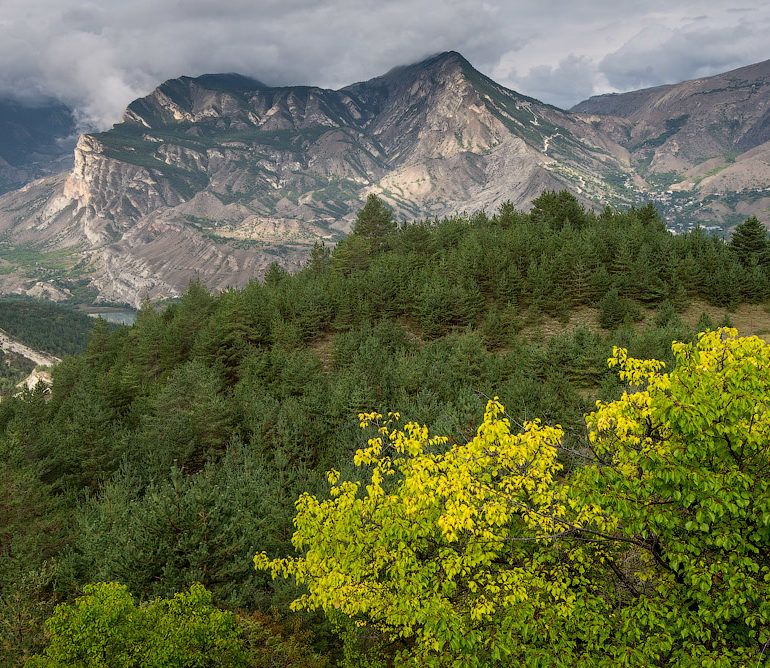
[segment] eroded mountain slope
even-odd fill
[[[333,242],[347,231],[362,200],[372,191],[381,195],[403,219],[446,215],[460,210],[493,209],[507,199],[524,208],[545,189],[570,188],[588,203],[628,203],[631,175],[627,151],[582,119],[507,89],[476,71],[460,54],[449,52],[336,91],[312,87],[269,87],[259,81],[232,74],[173,79],[129,106],[122,121],[107,132],[82,136],[77,144],[73,169],[64,179],[53,176],[0,199],[0,232],[9,246],[29,246],[46,257],[52,252],[67,255],[58,273],[42,281],[65,295],[77,281],[86,282],[100,298],[136,304],[146,295],[154,298],[177,295],[196,276],[214,288],[242,284],[275,261],[289,268],[297,267],[317,239]],[[11,270],[0,279],[3,290],[25,291],[40,283],[40,273]]]

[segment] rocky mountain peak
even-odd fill
[[[227,108],[238,108],[244,105],[249,97],[268,87],[262,82],[239,74],[230,73],[226,74],[207,74],[196,77],[183,76],[165,81],[146,97],[136,100],[129,105],[123,117],[123,122],[153,128],[176,124],[180,122],[191,122],[227,112]]]
[[[513,91],[482,74],[458,53],[450,50],[335,91],[313,86],[272,86],[239,74],[212,74],[168,80],[127,108],[123,121],[106,132],[84,135],[77,145],[74,169],[68,175],[37,182],[0,199],[0,233],[17,243],[34,243],[42,249],[68,249],[102,299],[138,303],[145,294],[153,298],[179,294],[194,274],[213,288],[242,284],[274,262],[296,269],[317,239],[334,242],[347,230],[369,192],[381,196],[401,219],[442,217],[462,210],[495,209],[507,199],[524,209],[545,190],[569,189],[589,206],[630,205],[654,192],[662,173],[691,167],[690,157],[708,149],[698,128],[709,128],[714,146],[729,140],[736,151],[748,141],[764,141],[770,100],[761,65],[717,80],[702,80],[611,98],[608,107],[615,115],[601,115],[603,102],[599,97],[572,114]],[[766,174],[770,143],[738,157],[700,164],[689,177],[711,192],[745,182],[745,173]],[[757,190],[756,207],[770,207],[765,190]],[[720,119],[725,110],[744,125],[736,128]],[[15,277],[15,291],[24,279]]]
[[[459,77],[465,77],[469,71],[475,71],[468,61],[460,54],[454,51],[448,51],[431,56],[418,62],[393,68],[383,75],[345,87],[341,89],[360,98],[368,105],[378,106],[388,99],[401,94],[422,94],[423,97],[437,89],[444,89],[447,84]]]
[[[463,73],[470,70],[474,70],[473,66],[459,53],[455,51],[448,51],[436,54],[414,63],[393,68],[383,75],[371,81],[379,79],[387,81],[406,80],[422,77],[437,77],[440,84],[442,77],[451,76],[458,73]]]

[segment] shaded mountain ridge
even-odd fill
[[[52,101],[42,101],[35,103],[26,103],[8,99],[0,99],[0,194],[21,187],[31,180],[69,168],[72,163],[72,152],[76,137],[76,122],[72,111],[60,103]]]

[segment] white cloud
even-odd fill
[[[588,57],[570,54],[555,65],[537,65],[530,69],[526,75],[517,78],[516,87],[525,92],[530,96],[564,108],[572,106],[576,100],[584,99],[586,91],[593,91],[597,76],[596,65],[594,61]]]
[[[605,75],[610,85],[621,90],[671,83],[714,74],[770,58],[770,50],[766,38],[770,20],[766,15],[752,20],[739,19],[734,25],[715,24],[710,18],[692,23],[683,29],[678,29],[662,24],[647,26],[620,48],[604,57],[599,64],[599,71]]]

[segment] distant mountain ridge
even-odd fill
[[[770,59],[718,75],[627,93],[595,96],[573,107],[570,111],[579,115],[630,151],[635,169],[650,185],[672,190],[675,195],[668,198],[670,205],[689,206],[700,221],[725,220],[732,225],[752,213],[770,222],[770,95]]]
[[[121,122],[108,131],[80,136],[71,172],[38,180],[0,198],[0,292],[23,292],[61,298],[78,290],[97,299],[138,304],[144,296],[156,298],[178,295],[195,276],[214,289],[243,284],[275,262],[289,269],[300,267],[315,240],[336,241],[349,229],[356,211],[369,193],[378,193],[403,220],[495,208],[508,199],[524,210],[545,189],[570,189],[588,206],[627,205],[654,198],[676,224],[712,218],[730,222],[770,205],[762,196],[770,178],[761,168],[767,158],[763,110],[769,97],[767,63],[717,77],[625,94],[592,98],[566,112],[503,87],[473,68],[460,54],[448,51],[335,91],[312,86],[275,87],[235,73],[173,78],[128,106]],[[732,187],[730,198],[715,195],[716,189]],[[13,253],[16,248],[32,249],[35,253]],[[756,191],[743,188],[751,178]]]
[[[76,124],[72,111],[61,103],[50,101],[33,104],[7,99],[0,99],[0,194],[22,186],[31,180],[69,168],[72,163],[72,153],[76,137]]]

